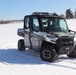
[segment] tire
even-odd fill
[[[76,46],[75,49],[71,54],[67,55],[69,58],[76,58]]]
[[[18,42],[18,50],[23,51],[25,51],[25,46],[23,38],[22,40],[21,38]]]
[[[53,46],[49,45],[45,45],[47,46],[43,46],[40,51],[40,56],[43,61],[51,62],[55,61],[56,57],[56,51],[55,51]]]
[[[76,58],[76,46],[75,44],[75,49],[74,50],[71,54],[67,55],[69,58]]]

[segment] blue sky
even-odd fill
[[[0,20],[4,20],[17,19],[23,19],[23,17],[27,14],[31,14],[31,13],[36,11],[37,13],[37,11],[40,12],[38,11],[44,12],[42,11],[49,12],[57,12],[59,14],[64,14],[66,9],[71,8],[72,11],[75,11],[76,5],[76,0],[0,0]]]

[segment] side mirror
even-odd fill
[[[72,30],[69,30],[70,33]]]
[[[76,31],[69,30],[69,32],[75,33],[73,34],[76,35]]]

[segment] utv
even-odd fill
[[[24,51],[26,48],[26,47],[39,52],[40,54],[41,59],[45,61],[52,62],[56,59],[58,55],[62,54],[66,54],[68,57],[72,58],[76,58],[76,48],[74,40],[75,36],[75,34],[76,32],[75,32],[71,30],[69,30],[69,29],[66,22],[64,18],[61,17],[55,13],[39,12],[35,12],[31,15],[28,15],[24,17],[24,25],[23,29],[19,28],[17,31],[17,33],[18,35],[23,37],[25,39],[20,39],[18,42],[18,48],[20,51]]]

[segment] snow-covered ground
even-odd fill
[[[68,19],[70,20],[66,20],[68,25],[69,29],[76,31],[76,19]]]
[[[19,38],[22,38],[18,36],[17,35],[17,28],[19,28],[23,27],[23,23],[16,23],[14,24],[0,25],[0,75],[76,75],[76,59],[73,59],[69,58],[65,55],[60,56],[56,61],[51,63],[42,61],[39,56],[39,53],[33,51],[28,49],[26,51],[20,52],[17,48],[17,42]],[[76,25],[75,21],[76,22],[76,20],[74,21],[72,20],[67,20],[67,21],[69,25],[70,29],[76,30],[76,26],[74,25]]]

